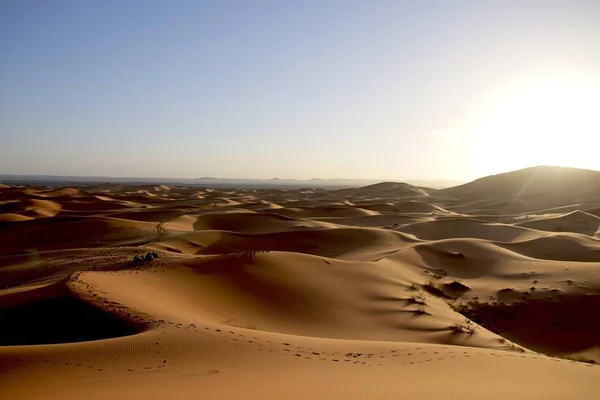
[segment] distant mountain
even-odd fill
[[[26,175],[0,174],[0,183],[13,184],[57,186],[70,185],[84,186],[111,183],[142,185],[152,184],[177,185],[191,185],[226,188],[238,187],[253,188],[326,188],[333,189],[362,187],[383,182],[381,180],[357,179],[328,179],[314,178],[306,180],[275,178],[267,179],[238,179],[207,177],[202,177],[193,179],[185,178],[151,178],[129,177],[81,176],[41,175]],[[433,187],[437,188],[451,186],[458,182],[444,181],[417,181],[409,180],[408,182],[421,186]]]
[[[86,176],[71,176],[49,175],[27,175],[5,174],[0,174],[0,181],[9,184],[40,185],[46,185],[50,186],[55,185],[87,185],[103,183],[143,184],[181,184],[191,180],[187,179],[161,178],[118,177]]]
[[[551,203],[563,203],[589,201],[600,198],[600,171],[552,166],[538,166],[481,178],[465,184],[439,190],[437,194],[458,199],[471,201],[489,199],[501,200],[520,199],[539,199]]]
[[[352,179],[316,179],[314,178],[309,180],[287,179],[278,178],[262,179],[246,179],[224,178],[208,178],[202,177],[193,180],[195,184],[214,184],[236,186],[261,185],[282,186],[322,187],[334,187],[338,188],[343,187],[358,187],[379,182],[378,180]]]
[[[194,180],[198,184],[217,184],[242,185],[271,184],[287,186],[318,187],[345,188],[359,188],[375,184],[386,183],[386,181],[379,180],[359,179],[333,179],[313,178],[309,180],[285,179],[280,178],[262,179],[240,179],[218,178],[195,178]],[[436,188],[450,187],[462,182],[457,181],[431,180],[406,180],[407,184],[411,184],[417,186]]]

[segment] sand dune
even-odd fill
[[[59,203],[48,200],[41,200],[33,198],[23,198],[25,199],[3,202],[0,206],[0,214],[5,212],[18,214],[27,217],[35,218],[44,217],[51,217],[58,214],[62,207]]]
[[[414,235],[418,238],[426,240],[437,240],[447,238],[476,238],[500,241],[510,241],[534,237],[538,237],[539,233],[533,230],[504,224],[492,223],[474,219],[460,217],[458,218],[444,218],[431,221],[419,222],[402,226],[397,230]]]
[[[286,207],[272,211],[275,213],[286,216],[300,218],[334,217],[354,217],[368,215],[377,215],[377,212],[346,205],[331,205],[333,206],[321,207],[302,207],[304,208],[296,207],[290,208]]]
[[[557,233],[527,241],[504,244],[503,246],[514,250],[533,258],[537,258],[546,260],[583,261],[590,261],[588,262],[600,261],[600,240],[583,235],[572,233]]]
[[[88,197],[89,195],[85,192],[81,190],[73,188],[61,188],[61,189],[45,191],[38,191],[35,195],[41,197],[56,198],[80,197]]]
[[[65,282],[57,282],[46,285],[35,287],[25,291],[8,292],[1,297],[3,306],[0,310],[0,317],[3,322],[3,328],[0,332],[0,344],[5,346],[26,345],[57,344],[99,340],[135,334],[142,326],[126,322],[98,308],[81,298],[78,294],[71,291]],[[40,331],[39,327],[44,325],[45,329]]]
[[[596,399],[600,385],[600,326],[595,316],[600,305],[600,245],[594,172],[537,168],[487,178],[454,188],[434,190],[394,182],[344,190],[213,189],[184,186],[105,184],[82,188],[0,187],[0,392],[3,399],[207,398],[292,399],[316,398],[431,399]],[[132,256],[154,251],[159,258],[134,265]]]
[[[497,175],[482,178],[466,184],[450,188],[438,190],[437,194],[463,200],[478,200],[485,199],[508,200],[534,200],[539,209],[555,206],[563,206],[572,203],[580,203],[588,199],[597,200],[600,195],[600,172],[588,170],[569,168],[542,166],[529,168]]]
[[[327,257],[362,260],[365,256],[369,259],[373,258],[372,254],[378,254],[403,247],[415,241],[415,239],[403,234],[384,230],[349,228],[342,227],[334,229],[308,229],[304,228],[287,231],[278,231],[273,228],[271,232],[263,233],[241,233],[217,230],[199,231],[166,236],[155,244],[160,248],[165,247],[174,250],[183,242],[193,244],[195,250],[193,254],[224,254],[247,251],[281,251],[305,253]]]
[[[7,222],[26,221],[34,218],[30,217],[24,215],[12,213],[1,213],[0,216],[0,222]]]
[[[312,221],[292,218],[272,213],[227,213],[225,214],[207,214],[199,216],[194,225],[194,230],[220,230],[244,233],[261,233],[280,232],[299,229],[315,229],[327,227],[327,224],[320,223]]]
[[[324,217],[310,218],[318,221],[334,223],[334,224],[361,227],[384,228],[393,228],[413,223],[430,220],[430,216],[401,215],[397,214],[385,214],[381,215],[369,215],[353,217]]]
[[[354,197],[368,197],[375,196],[379,198],[383,198],[390,197],[395,198],[412,197],[410,198],[419,197],[425,197],[429,196],[429,192],[435,192],[435,190],[427,188],[427,189],[405,183],[393,182],[383,182],[356,189],[341,189],[337,191],[337,195],[345,195],[350,194]]]
[[[517,225],[540,230],[556,232],[574,232],[596,237],[600,223],[600,218],[594,215],[581,211],[575,211],[570,213],[554,215],[543,215],[538,218],[529,220],[523,223],[517,224]]]
[[[157,237],[159,232],[156,224],[109,218],[54,217],[51,221],[39,220],[32,220],[0,225],[0,252],[6,254],[30,251],[34,248],[38,251],[99,246],[104,245],[123,245],[148,241],[144,238],[151,236]]]

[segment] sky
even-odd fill
[[[600,2],[591,0],[438,0],[409,1],[363,0],[274,1],[246,0],[190,1],[122,0],[1,0],[0,5],[0,173],[91,176],[269,178],[332,178],[465,180],[535,165],[560,165],[600,170]]]

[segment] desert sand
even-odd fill
[[[549,167],[538,167],[485,178],[460,186],[437,190],[400,183],[383,183],[355,189],[216,189],[187,186],[107,184],[83,187],[50,187],[0,186],[0,398],[5,399],[306,399],[598,399],[600,385],[600,172]],[[158,254],[152,261],[132,263],[134,255]]]

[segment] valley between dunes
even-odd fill
[[[215,189],[187,186],[105,184],[85,187],[33,187],[0,185],[0,399],[104,399],[109,398],[206,399],[597,399],[600,384],[600,172],[550,167],[538,167],[490,177],[452,188],[437,190],[400,183],[383,183],[355,189]],[[153,261],[132,263],[134,255],[157,253]]]

